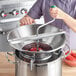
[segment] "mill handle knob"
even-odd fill
[[[8,15],[3,11],[1,11],[0,16],[2,17],[6,17]]]
[[[13,9],[15,10],[11,10],[13,11],[8,13],[11,14],[15,16],[19,14],[19,11],[17,9]]]
[[[27,9],[23,8],[22,10],[21,8],[21,14],[27,14]]]

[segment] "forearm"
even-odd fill
[[[72,17],[65,13],[64,14],[63,20],[67,25],[67,26],[71,28],[72,30],[76,32],[76,19],[72,18]]]
[[[50,15],[54,18],[58,19],[62,19],[67,25],[69,27],[74,31],[76,32],[76,19],[73,18],[62,10],[60,8],[56,7],[54,8],[50,8]]]

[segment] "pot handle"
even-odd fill
[[[35,53],[33,57],[27,55],[23,56],[22,52],[21,54],[22,56],[28,59],[30,59],[30,66],[31,72],[33,68],[33,64],[35,60]]]
[[[63,54],[62,58],[64,58],[68,56],[71,52],[70,48],[68,44],[65,44],[69,50],[69,52],[66,56],[65,53],[66,53],[65,50],[62,50],[62,54]]]
[[[30,61],[30,66],[32,72],[34,60],[32,58]]]
[[[7,52],[5,56],[6,56],[7,61],[12,64],[16,64],[20,61],[15,62],[15,61],[10,60],[8,56],[15,56],[15,53],[11,54],[12,53]]]

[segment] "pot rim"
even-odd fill
[[[62,58],[62,51],[61,51],[59,56],[57,56],[59,57],[54,60],[42,63],[32,63],[35,65],[41,65],[49,63],[55,63],[60,59]],[[28,62],[24,61],[18,57],[16,56],[18,55],[15,55],[18,59],[27,64],[31,64]]]

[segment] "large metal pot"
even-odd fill
[[[34,63],[32,67],[33,67],[32,71],[30,68],[30,63],[28,63],[25,61],[24,61],[18,57],[16,55],[16,61],[18,61],[20,62],[16,64],[15,69],[16,69],[15,72],[15,76],[62,76],[61,72],[62,74],[62,65],[61,67],[62,63],[61,60],[62,62],[61,58],[61,54],[63,53],[61,53],[57,55],[54,54],[52,57],[52,58],[49,59],[44,62],[42,62],[38,64]]]
[[[34,55],[31,56],[25,52],[22,52],[17,50],[15,52],[16,57],[18,57],[20,59],[23,60],[24,62],[31,63],[31,60],[35,61],[33,63],[35,63],[35,64],[41,64],[41,63],[45,63],[50,58],[50,59],[55,56],[56,57],[55,55],[59,55],[61,51],[61,49],[54,53],[51,54],[49,53],[49,55],[44,53],[44,54],[42,54],[40,53],[40,54],[38,54],[36,53],[34,58]],[[42,56],[42,58],[41,58],[41,55],[44,55],[44,56]],[[48,56],[46,57],[46,55]],[[29,57],[27,57],[28,55]],[[43,58],[43,57],[45,57]],[[50,55],[51,55],[51,56]],[[39,56],[40,56],[40,57]],[[35,59],[34,59],[35,58]]]
[[[51,57],[46,60],[38,62],[33,62],[35,63],[29,62],[26,61],[26,57],[24,56],[22,57],[20,53],[21,51],[16,50],[14,54],[7,53],[6,56],[7,58],[10,63],[14,63],[15,65],[15,76],[62,76],[62,58],[64,58],[70,54],[70,50],[68,54],[68,55],[65,56],[65,55],[62,54],[66,54],[62,51],[61,51],[57,54],[53,53]],[[14,62],[9,59],[8,59],[8,55],[14,56],[13,55],[15,56],[15,62]]]
[[[45,50],[37,51],[32,51],[32,52],[28,50],[29,51],[22,49],[25,45],[26,45],[30,44],[37,41],[35,40],[37,39],[31,40],[32,39],[28,40],[30,39],[21,42],[19,43],[13,44],[15,43],[11,43],[11,40],[15,41],[16,40],[21,38],[25,38],[23,37],[27,38],[25,39],[33,37],[36,35],[37,29],[40,25],[41,24],[36,24],[34,25],[29,25],[28,27],[28,25],[20,27],[15,29],[10,32],[9,33],[7,37],[7,41],[8,40],[10,45],[15,49],[16,49],[15,53],[15,57],[16,61],[15,59],[16,62],[13,62],[14,63],[16,63],[16,72],[15,70],[16,74],[15,76],[61,76],[62,71],[61,68],[61,53],[62,55],[61,49],[64,47],[66,38],[65,35],[65,33],[58,35],[53,36],[49,36],[42,38],[39,39],[39,42],[41,42],[45,44],[47,44],[53,48],[51,50],[43,51]],[[48,25],[44,27],[39,30],[39,34],[44,35],[42,34],[47,34],[45,35],[50,34],[60,32],[63,30],[59,29],[56,27],[49,25]],[[10,61],[12,64],[12,62],[12,61],[8,59],[9,63]],[[37,54],[39,59],[37,59],[36,55],[37,57]],[[29,56],[32,54],[34,56]],[[8,54],[6,57],[8,58]],[[46,57],[50,56],[49,57],[49,58]],[[41,62],[40,60],[41,57]],[[48,59],[43,59],[46,58]],[[43,58],[42,56],[43,54]]]

